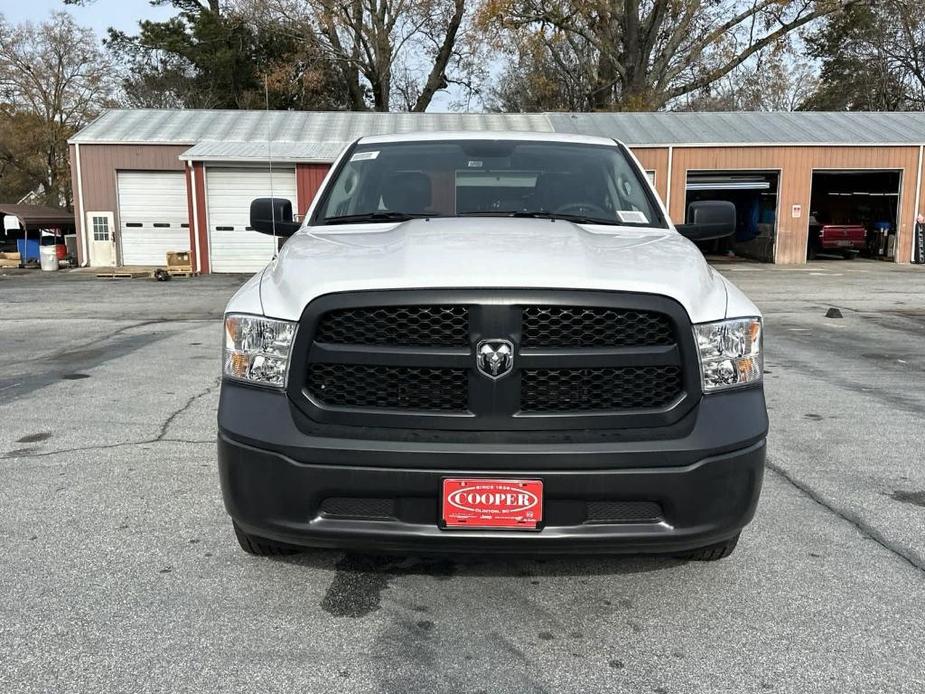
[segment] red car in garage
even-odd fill
[[[862,224],[828,224],[818,221],[815,216],[811,216],[809,230],[808,256],[811,260],[819,253],[833,253],[843,255],[846,259],[850,259],[866,248],[867,236],[867,229]]]

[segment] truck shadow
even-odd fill
[[[362,618],[380,609],[382,594],[394,579],[407,576],[426,576],[438,581],[464,580],[471,577],[506,577],[535,586],[544,581],[559,578],[576,578],[583,582],[593,577],[638,574],[670,569],[685,562],[669,557],[639,556],[572,556],[512,557],[504,555],[428,555],[406,556],[354,553],[343,554],[333,551],[321,550],[279,559],[288,564],[334,574],[318,606],[333,617]]]
[[[538,572],[546,576],[589,576],[635,574],[669,569],[688,562],[668,555],[562,555],[449,554],[427,553],[404,555],[381,554],[372,552],[342,552],[331,550],[311,550],[303,553],[282,557],[279,561],[320,570],[329,570],[333,561],[337,570],[398,575],[418,575],[444,578],[453,576],[522,577]]]

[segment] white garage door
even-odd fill
[[[125,265],[166,265],[166,251],[190,251],[187,198],[185,175],[181,172],[118,172],[119,221],[121,236],[122,260]]]
[[[216,272],[258,272],[272,259],[274,250],[274,239],[270,236],[249,230],[249,210],[251,201],[255,198],[271,196],[270,173],[266,168],[207,168],[207,203],[211,256],[211,271]],[[273,168],[272,196],[289,199],[296,210],[296,181],[294,169],[281,169]]]

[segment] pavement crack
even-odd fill
[[[161,425],[156,436],[140,440],[53,450],[49,451],[33,452],[11,455],[7,453],[2,458],[38,458],[71,453],[106,450],[129,446],[148,445],[158,443],[170,442],[190,444],[214,444],[214,439],[203,440],[178,437],[168,437],[167,435],[171,426],[176,419],[191,408],[198,401],[214,392],[221,382],[221,377],[217,377],[213,383],[203,390],[189,397],[182,406],[171,412]]]
[[[862,535],[869,538],[916,569],[925,573],[925,561],[918,553],[910,551],[903,547],[891,541],[878,530],[853,513],[837,507],[828,501],[818,492],[809,485],[799,480],[781,466],[769,460],[766,463],[766,467],[778,475],[817,504],[855,527]]]
[[[221,384],[221,377],[217,377],[212,384],[202,391],[193,395],[187,400],[185,404],[170,414],[161,426],[158,435],[152,440],[146,443],[158,442],[164,440],[173,421],[179,416],[188,410],[196,402],[202,398],[211,394]]]
[[[112,340],[121,336],[127,332],[135,329],[167,322],[159,319],[152,319],[131,323],[101,336],[82,343],[71,344],[66,347],[36,358],[20,360],[5,363],[5,367],[18,366],[34,363],[58,363],[72,354],[80,352]]]
[[[8,453],[2,456],[2,459],[23,458],[40,458],[79,452],[99,451],[141,445],[149,445],[157,443],[179,443],[195,445],[215,445],[215,438],[203,440],[175,438],[154,438],[142,440],[122,442],[111,444],[77,447],[65,449],[57,449],[49,451],[33,452],[12,455]]]

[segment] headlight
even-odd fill
[[[734,319],[702,324],[693,325],[694,335],[698,348],[703,389],[708,392],[731,388],[761,381],[763,368],[762,355],[762,327],[760,317]]]
[[[230,314],[225,317],[224,376],[252,383],[283,388],[286,382],[290,352],[296,330],[296,323],[242,314]]]

